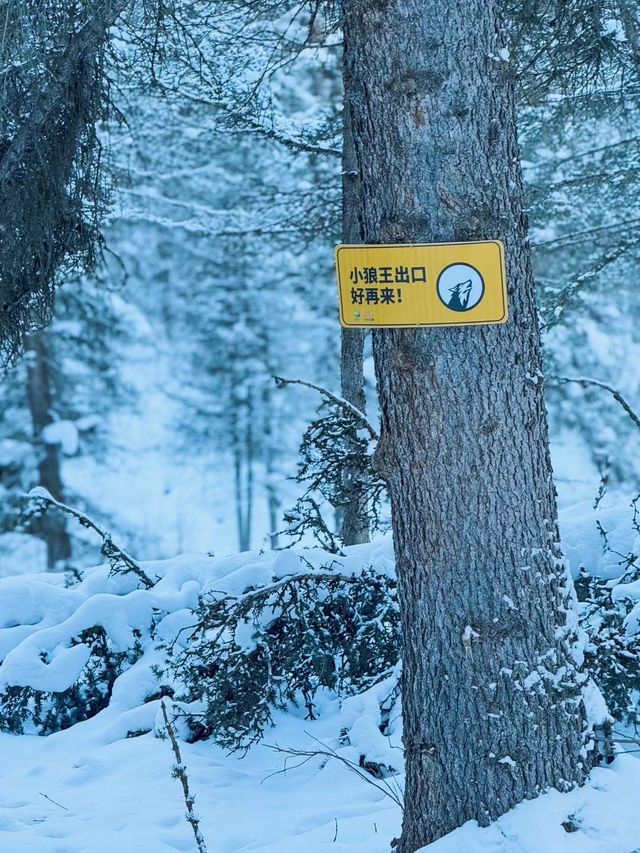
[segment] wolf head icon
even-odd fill
[[[458,283],[449,289],[452,295],[447,304],[450,309],[457,311],[466,311],[468,308],[468,304],[472,289],[472,282],[470,278],[468,280]]]

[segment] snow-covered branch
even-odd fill
[[[290,379],[274,376],[274,379],[278,387],[285,387],[288,385],[300,385],[316,391],[355,417],[369,433],[371,438],[376,441],[379,439],[379,435],[364,413],[355,406],[343,398],[334,394],[324,387],[298,379]]]
[[[101,553],[111,561],[119,564],[118,570],[124,573],[132,573],[136,575],[147,589],[151,589],[155,584],[133,558],[113,542],[111,534],[103,530],[86,514],[55,499],[44,487],[37,487],[28,492],[28,497],[34,502],[40,505],[43,510],[52,507],[75,518],[82,527],[94,530],[102,539]]]
[[[570,383],[577,384],[583,387],[589,387],[591,386],[600,388],[610,393],[613,397],[622,407],[637,427],[640,427],[640,417],[632,408],[621,394],[621,393],[611,386],[601,381],[585,377],[550,377],[550,381],[560,385]]]

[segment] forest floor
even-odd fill
[[[209,853],[386,853],[401,824],[401,810],[389,793],[398,793],[402,767],[398,712],[392,712],[386,737],[380,733],[380,701],[391,689],[384,681],[363,694],[341,700],[329,693],[317,698],[317,720],[306,720],[304,707],[277,714],[263,741],[244,754],[230,754],[212,742],[180,745]],[[197,850],[186,818],[181,785],[170,775],[175,761],[169,741],[154,734],[163,724],[158,700],[148,698],[158,690],[152,667],[162,660],[153,640],[144,635],[144,655],[116,679],[109,706],[92,718],[50,736],[0,734],[0,853],[162,853]],[[302,564],[294,551],[239,554],[225,558],[191,555],[141,565],[157,582],[152,590],[139,589],[135,575],[112,574],[106,566],[86,570],[83,582],[69,587],[54,573],[0,579],[0,677],[13,684],[27,684],[44,691],[61,691],[74,682],[86,661],[68,641],[91,625],[102,624],[115,647],[126,649],[134,628],[146,625],[154,611],[168,614],[157,627],[157,637],[174,635],[206,588],[233,594],[296,572]],[[564,795],[553,791],[515,808],[486,830],[469,823],[429,847],[429,853],[631,853],[640,850],[640,759],[633,754],[619,756],[610,767],[594,769],[588,785]],[[620,557],[638,545],[628,503],[593,508],[593,501],[584,501],[562,512],[565,551],[573,568],[585,563],[603,578],[620,572]],[[390,538],[348,549],[340,561],[343,573],[356,573],[365,563],[380,572],[394,571]],[[356,774],[342,758],[357,765],[360,754],[399,771],[383,782]],[[321,568],[328,558],[324,552],[306,550],[304,566]],[[307,752],[335,750],[339,757],[286,755],[292,749]],[[593,519],[597,516],[608,532],[609,549],[605,549]]]
[[[111,708],[94,718],[50,737],[0,735],[0,850],[4,853],[163,853],[196,850],[190,826],[185,822],[181,787],[170,775],[173,759],[169,742],[150,735],[125,739]],[[283,773],[284,755],[262,745],[253,748],[244,758],[229,755],[211,743],[181,744],[209,853],[389,853],[390,840],[399,833],[400,810],[386,794],[361,780],[339,761],[316,758]],[[610,768],[594,770],[589,785],[568,794],[552,792],[516,808],[487,829],[468,824],[427,848],[435,853],[630,853],[640,847],[640,814],[637,797],[640,786],[640,760],[624,754]],[[282,714],[266,742],[308,750],[316,745],[309,735],[310,724],[297,716]],[[334,742],[338,711],[336,702],[311,729],[315,738]],[[578,829],[568,833],[561,824],[570,819]]]

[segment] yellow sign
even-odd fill
[[[336,248],[341,324],[347,327],[402,327],[464,325],[506,323],[508,314],[503,243],[497,241],[458,243],[381,245],[341,245]]]

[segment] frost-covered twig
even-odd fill
[[[36,487],[29,492],[27,496],[31,501],[39,502],[44,512],[49,507],[53,507],[75,518],[81,526],[95,531],[102,539],[101,553],[111,561],[116,561],[125,567],[118,570],[123,573],[133,573],[138,577],[147,589],[151,589],[155,584],[133,558],[113,542],[110,534],[102,529],[89,517],[84,513],[57,500],[43,487]]]
[[[189,782],[186,767],[183,763],[179,746],[174,727],[169,719],[166,707],[165,702],[161,700],[161,707],[166,730],[171,742],[173,752],[176,759],[176,763],[173,768],[172,775],[181,782],[187,811],[185,817],[191,826],[193,831],[198,851],[198,853],[207,853],[206,843],[199,826],[199,819],[193,808],[195,798],[190,792]]]
[[[590,386],[598,387],[610,393],[613,397],[622,407],[629,416],[636,426],[640,428],[640,417],[631,407],[619,391],[605,383],[591,378],[583,377],[567,377],[556,376],[550,377],[550,381],[560,384],[574,383],[586,388]]]
[[[309,388],[318,392],[329,400],[354,416],[360,421],[362,425],[369,433],[372,439],[379,440],[379,435],[373,426],[363,413],[355,406],[346,400],[338,396],[321,386],[298,379],[288,379],[277,376],[273,376],[278,387],[284,387],[288,385],[300,385]]]

